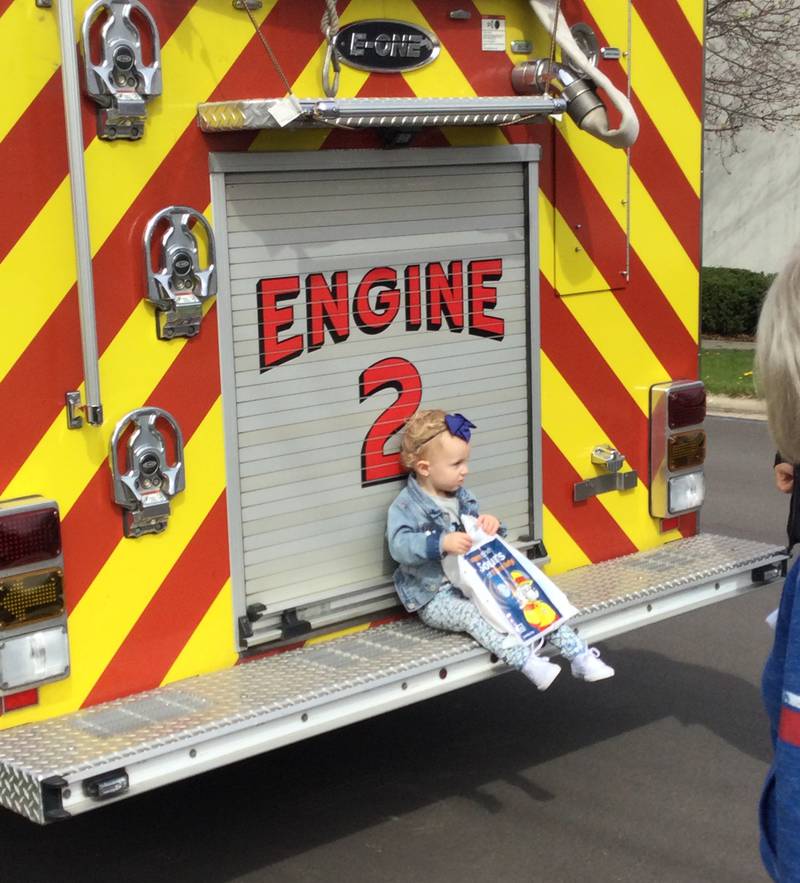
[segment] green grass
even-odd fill
[[[756,398],[756,393],[753,380],[754,349],[716,349],[703,347],[701,351],[701,378],[710,394]]]

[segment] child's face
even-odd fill
[[[468,462],[471,446],[463,440],[448,433],[443,433],[431,442],[425,458],[418,461],[415,469],[419,482],[425,490],[441,495],[454,493],[461,487],[468,472]]]

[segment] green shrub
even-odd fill
[[[703,267],[701,277],[701,329],[704,334],[727,336],[751,336],[755,334],[761,304],[774,275],[742,269],[718,267]]]

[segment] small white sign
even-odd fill
[[[296,97],[292,95],[289,95],[271,105],[268,111],[280,128],[283,128],[302,114],[302,108]]]
[[[497,51],[504,52],[506,49],[506,22],[504,17],[482,17],[482,51]]]

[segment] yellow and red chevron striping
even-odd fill
[[[59,712],[159,684],[224,586],[228,572],[223,493],[207,501],[197,513],[197,525],[147,599],[126,630],[107,647],[105,664],[83,674],[73,696],[59,695]],[[249,135],[213,139],[200,134],[191,120],[165,151],[95,253],[100,349],[107,353],[140,311],[143,280],[138,262],[142,227],[154,212],[170,202],[191,204],[202,210],[208,205],[207,152],[211,149],[247,149],[254,139]],[[590,326],[551,288],[552,276],[543,268],[541,282],[543,349],[550,363],[575,394],[575,402],[627,455],[642,477],[646,472],[646,417],[621,377],[628,368],[610,355]],[[77,386],[81,376],[76,300],[73,287],[33,334],[0,385],[0,404],[14,413],[18,431],[10,436],[0,467],[0,487],[7,488],[54,422],[62,419],[63,391]],[[69,607],[89,623],[103,614],[116,559],[123,547],[118,510],[111,504],[104,462],[97,460],[63,519]],[[52,76],[0,145],[0,182],[13,188],[19,180],[21,208],[0,220],[0,255],[12,248],[63,182],[67,162],[60,141],[35,182],[43,151],[38,136],[46,118],[60,117],[59,74]],[[575,463],[548,433],[544,433],[545,505],[589,560],[595,561],[632,551],[656,535],[632,531],[619,513],[596,500],[575,507],[570,496],[573,483],[582,477]],[[130,409],[147,402],[175,412],[187,436],[207,445],[201,427],[218,406],[219,386],[215,319],[212,310],[198,339],[181,348],[153,384],[129,402]],[[649,256],[633,251],[631,286],[613,294],[649,353],[673,376],[695,376],[696,347],[686,325],[648,267]],[[442,81],[451,94],[507,94],[512,60],[500,52],[483,64],[479,33],[449,19],[451,5],[438,0],[404,1],[403,14],[424,21],[437,31],[443,45],[443,61],[456,61]],[[690,261],[696,266],[697,200],[685,172],[634,93],[643,121],[642,150],[633,150],[633,167]],[[318,5],[278,0],[264,9],[274,49],[291,82],[319,81],[315,63],[321,43]],[[601,223],[618,224],[592,172],[550,125],[534,129],[512,128],[491,136],[497,141],[537,140],[542,144],[541,189],[553,212],[553,157],[573,163],[581,196]],[[208,92],[211,99],[280,95],[284,89],[252,31],[228,68]],[[353,77],[359,95],[423,95],[425,80],[412,75]],[[151,4],[165,40],[177,31],[198,3]],[[323,148],[383,146],[377,134],[336,131],[318,139]],[[375,11],[375,2],[356,0],[342,9],[342,19]],[[449,141],[440,131],[430,131],[415,144],[444,146]],[[601,274],[610,276],[604,255],[589,245],[589,256]],[[87,139],[94,136],[93,109],[86,104],[84,118]],[[691,94],[690,72],[679,79],[684,93]],[[26,143],[38,146],[30,159],[20,156]],[[143,349],[143,358],[156,347],[176,346],[152,342]],[[462,138],[480,143],[483,133],[467,133]],[[648,8],[642,18],[650,28],[655,13]],[[276,144],[292,146],[291,138],[275,137]],[[684,14],[670,2],[667,16]],[[228,27],[232,13],[227,9],[220,27]],[[461,4],[480,17],[478,4]],[[164,106],[179,99],[165,91]],[[615,78],[624,79],[624,71],[615,64]],[[159,126],[159,111],[148,125]]]
[[[186,644],[228,578],[229,566],[227,548],[226,500],[222,493],[155,595],[147,606],[83,703],[88,706],[120,696],[120,684],[129,693],[150,689],[162,682],[182,647]]]

